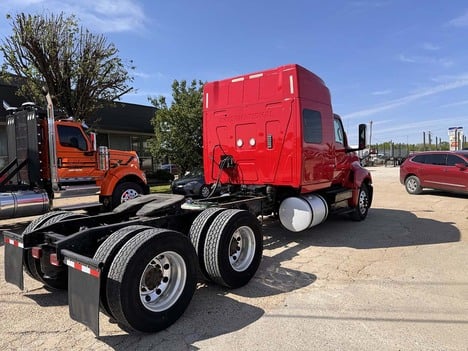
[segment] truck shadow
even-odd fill
[[[282,228],[278,221],[268,218],[264,218],[264,257],[254,278],[244,287],[233,290],[226,289],[211,283],[201,282],[187,310],[179,320],[166,330],[152,334],[124,331],[106,322],[106,317],[101,313],[101,336],[99,340],[117,350],[128,350],[137,344],[149,349],[153,348],[177,350],[196,350],[194,343],[241,330],[260,319],[266,312],[253,304],[248,303],[248,299],[260,298],[290,292],[312,285],[318,278],[313,274],[284,267],[284,263],[289,261],[300,255],[302,250],[312,246],[319,247],[348,247],[362,250],[379,248],[402,247],[416,245],[432,245],[460,241],[461,234],[454,224],[420,217],[408,211],[373,208],[364,222],[353,222],[345,217],[331,217],[324,223],[301,233],[291,233]],[[32,294],[28,296],[42,306],[65,305],[67,297],[65,292],[56,292],[52,294]]]
[[[188,308],[180,319],[166,330],[151,334],[125,330],[116,335],[102,335],[98,339],[116,350],[125,350],[132,349],[136,343],[140,349],[143,344],[145,349],[172,350],[197,350],[193,343],[240,330],[261,318],[265,313],[263,309],[233,299],[226,296],[226,291],[216,286],[208,287],[202,283],[197,290]],[[105,325],[101,324],[107,330]]]
[[[440,190],[430,189],[423,189],[422,193],[417,196],[423,196],[428,195],[426,196],[432,195],[446,197],[459,198],[464,199],[468,199],[468,194],[455,193],[453,192],[448,192]]]
[[[68,300],[67,291],[62,290],[50,289],[44,287],[38,290],[36,289],[25,293],[24,296],[32,300],[37,304],[42,307],[59,306],[65,306],[68,304]]]
[[[291,233],[282,228],[278,221],[265,220],[264,232],[270,236],[270,249],[280,248],[288,243],[294,242],[299,246],[298,250],[311,246],[336,247],[348,247],[358,249],[370,249],[439,244],[460,241],[461,235],[459,229],[450,222],[442,222],[426,218],[421,218],[410,212],[399,210],[372,208],[364,222],[354,222],[343,216],[332,216],[324,223],[300,233]]]

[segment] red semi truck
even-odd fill
[[[329,211],[349,212],[355,220],[365,219],[372,197],[372,185],[370,173],[360,165],[358,155],[349,147],[340,116],[333,113],[329,90],[318,76],[298,65],[288,65],[282,67],[206,84],[204,88],[204,98],[203,141],[205,177],[208,184],[218,182],[234,185],[239,189],[249,187],[268,195],[271,200],[271,210],[278,213],[283,226],[292,231],[302,231],[325,220]],[[365,148],[365,124],[359,129],[359,149]]]
[[[147,332],[154,332],[166,328],[177,320],[187,307],[196,289],[197,271],[201,271],[207,279],[229,288],[236,288],[247,284],[254,275],[261,261],[263,248],[263,236],[258,215],[276,215],[285,229],[295,232],[303,231],[324,221],[330,212],[348,214],[354,220],[365,220],[372,200],[372,183],[370,173],[360,166],[359,159],[348,145],[341,120],[332,110],[329,91],[320,78],[298,65],[289,65],[206,84],[204,88],[203,133],[205,178],[208,184],[228,186],[230,192],[226,195],[196,201],[184,199],[182,195],[150,194],[125,202],[110,212],[91,216],[79,213],[57,211],[48,213],[30,223],[21,235],[5,230],[5,280],[23,289],[23,272],[51,287],[68,289],[70,314],[72,318],[87,325],[95,334],[99,335],[99,311],[103,312],[124,327]],[[365,148],[365,125],[359,125],[359,148]]]

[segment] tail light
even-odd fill
[[[40,259],[42,256],[42,249],[39,247],[33,247],[31,250],[32,257],[34,257],[36,259]]]

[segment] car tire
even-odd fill
[[[204,198],[208,198],[211,192],[210,188],[205,184],[200,187],[199,194],[200,197],[206,199]]]
[[[419,178],[416,176],[412,175],[412,176],[407,177],[405,181],[405,188],[408,193],[413,195],[418,194],[420,194],[422,191],[422,187],[421,187]]]

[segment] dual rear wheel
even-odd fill
[[[104,263],[101,275],[101,288],[100,305],[103,312],[114,319],[122,326],[145,332],[154,332],[167,328],[181,316],[187,307],[196,289],[198,266],[206,277],[224,286],[235,288],[245,285],[255,273],[261,261],[262,249],[262,237],[260,225],[255,217],[246,211],[211,208],[201,213],[193,222],[189,237],[176,231],[139,225],[129,226],[112,233],[96,251],[93,259]]]
[[[25,271],[28,275],[44,284],[45,286],[56,289],[67,289],[67,269],[64,267],[56,267],[51,265],[47,257],[37,259],[32,256],[32,250],[27,250],[23,260],[23,266]],[[31,232],[35,230],[41,229],[64,220],[86,217],[86,215],[65,211],[52,211],[41,216],[33,220],[23,231],[23,235]],[[47,270],[47,275],[43,272]]]

